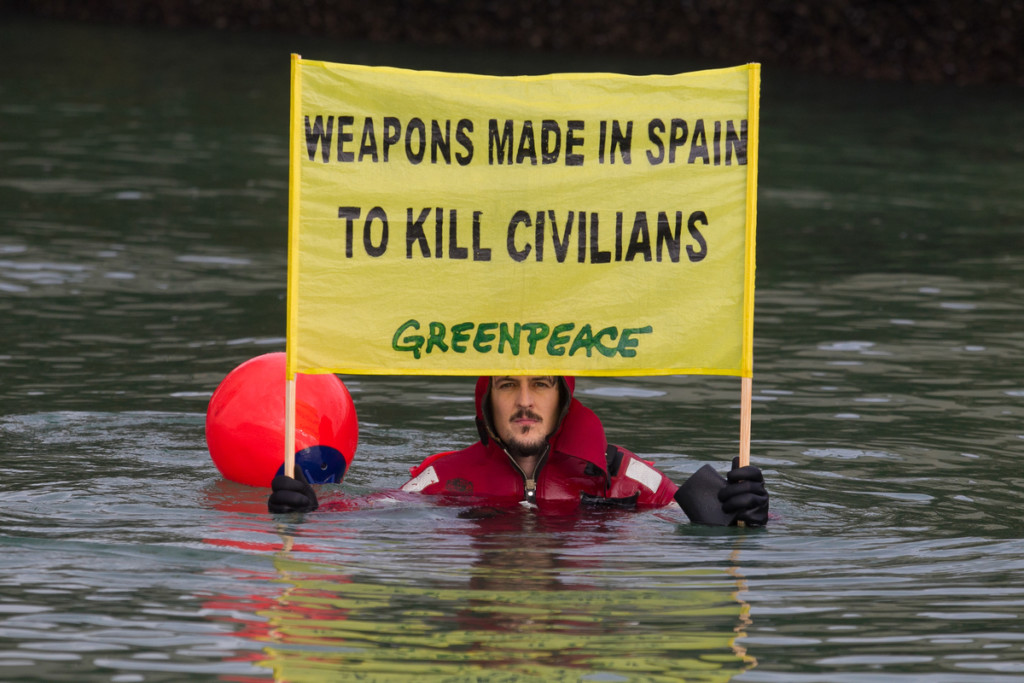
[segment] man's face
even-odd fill
[[[493,422],[499,436],[514,454],[525,455],[538,455],[544,451],[547,436],[554,430],[558,414],[559,402],[558,379],[553,376],[497,376],[492,379],[490,392]]]

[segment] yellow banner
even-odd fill
[[[598,375],[693,374],[752,375],[752,355],[759,64],[660,77],[593,74],[499,77],[354,66],[294,58],[292,73],[287,357],[289,378],[298,373],[485,375],[503,373]]]

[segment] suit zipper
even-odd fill
[[[532,478],[525,478],[525,483],[524,500],[531,503],[535,503],[536,495],[536,480]]]
[[[524,478],[524,496],[523,501],[534,504],[536,503],[536,495],[537,483],[536,476],[545,461],[550,445],[546,451],[541,455],[534,470],[534,477],[527,477],[524,470],[518,464],[507,450],[505,451],[514,466]]]

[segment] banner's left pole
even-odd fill
[[[296,109],[301,92],[300,54],[292,54],[291,59],[290,129],[289,150],[289,225],[286,341],[287,354],[286,377],[284,475],[295,478],[295,439],[296,385],[299,374],[294,371],[293,360],[297,342],[294,317],[296,313],[294,297],[297,291],[297,265],[294,258],[295,242],[298,230],[298,208],[299,166],[295,142],[295,131]]]
[[[284,474],[289,477],[294,478],[295,456],[295,418],[296,396],[296,376],[286,380],[285,435]]]

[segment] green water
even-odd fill
[[[820,80],[765,68],[763,78],[752,458],[770,479],[773,518],[767,531],[707,529],[688,525],[679,510],[545,519],[526,512],[489,518],[413,496],[390,495],[353,511],[317,513],[300,522],[267,516],[264,491],[222,481],[206,453],[203,426],[208,397],[228,371],[251,356],[284,349],[289,53],[335,61],[503,74],[560,71],[676,72],[709,65],[571,57],[401,49],[271,35],[253,36],[13,23],[0,27],[0,576],[0,681],[385,680],[990,682],[1024,680],[1024,556],[1021,454],[1024,450],[1024,194],[1023,92],[1012,88],[959,89]],[[728,378],[580,379],[578,396],[602,416],[611,438],[656,461],[677,482],[708,461],[723,467],[738,443],[739,382]],[[474,440],[470,379],[345,377],[360,413],[360,447],[347,480],[321,497],[342,501],[397,488],[423,455]]]

